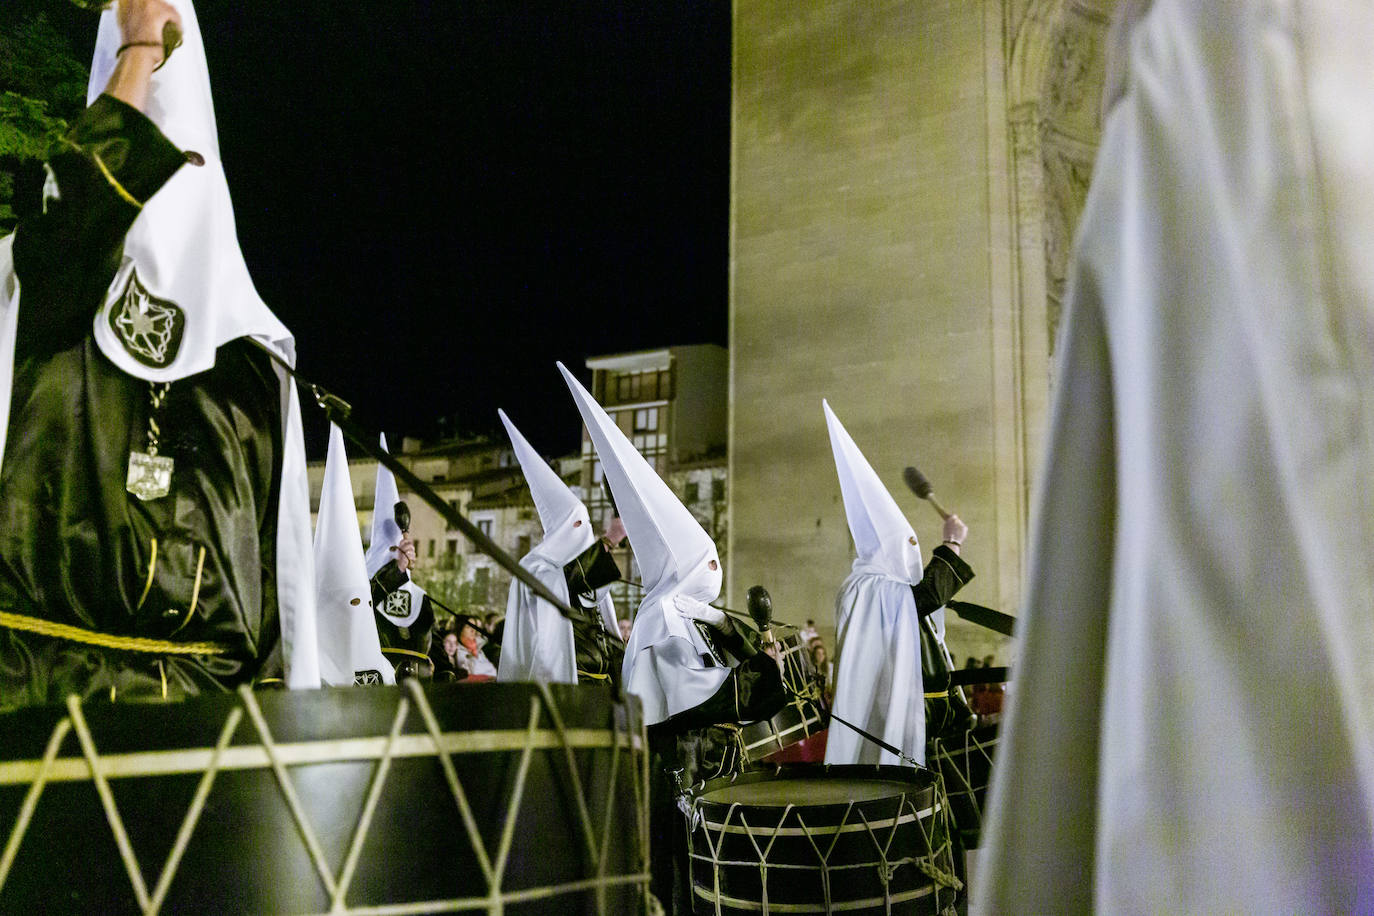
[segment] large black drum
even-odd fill
[[[998,725],[990,724],[929,740],[927,751],[927,764],[942,775],[954,822],[962,834],[965,848],[978,847],[987,791],[990,784],[995,750],[998,738]]]
[[[635,706],[620,705],[605,688],[496,684],[422,687],[413,680],[402,688],[358,688],[211,696],[165,705],[89,703],[24,710],[0,719],[0,912],[155,913],[479,912],[601,914],[642,913],[648,906],[647,758]]]
[[[940,784],[930,771],[907,767],[795,765],[708,782],[689,797],[689,856],[695,914],[786,913],[940,914],[952,906],[961,884],[954,876],[948,814]]]

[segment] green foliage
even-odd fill
[[[13,228],[15,216],[12,208],[16,170],[24,161],[47,159],[53,143],[66,131],[68,122],[84,108],[87,68],[76,59],[68,39],[54,28],[43,14],[39,13],[0,35],[0,235]]]
[[[4,91],[0,96],[0,156],[10,156],[20,159],[45,159],[49,154],[51,146],[66,131],[67,123],[64,119],[49,115],[46,101],[25,96],[12,91]]]

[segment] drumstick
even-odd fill
[[[929,502],[941,516],[944,520],[950,518],[952,514],[945,509],[935,498],[932,486],[928,479],[915,467],[909,466],[904,469],[903,475],[905,483],[917,497]]]

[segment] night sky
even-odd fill
[[[262,296],[296,334],[301,370],[352,402],[364,426],[432,437],[437,417],[450,416],[449,432],[495,432],[497,406],[505,407],[538,448],[550,453],[574,450],[580,428],[576,410],[552,363],[559,358],[577,371],[588,355],[687,343],[726,342],[730,67],[730,3],[698,0],[546,0],[362,0],[277,3],[197,0],[208,55],[222,150],[245,257]],[[60,18],[88,63],[96,17],[70,16]],[[322,455],[324,431],[317,409],[307,408],[308,449]]]

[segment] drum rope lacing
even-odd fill
[[[155,915],[162,907],[234,735],[246,711],[298,831],[330,899],[330,914],[361,912],[348,907],[347,896],[393,760],[412,704],[423,721],[435,756],[440,763],[488,887],[487,896],[365,907],[361,911],[376,914],[479,910],[498,916],[511,904],[583,891],[597,891],[597,913],[607,916],[605,891],[613,886],[638,885],[645,910],[651,908],[647,854],[649,827],[647,803],[649,779],[647,744],[643,723],[633,709],[624,722],[615,716],[611,729],[612,756],[600,831],[602,841],[599,845],[577,772],[570,735],[546,685],[531,700],[531,712],[495,860],[489,856],[450,756],[451,748],[418,681],[406,681],[409,696],[402,696],[351,839],[345,862],[337,877],[330,867],[286,768],[288,759],[276,741],[252,691],[245,684],[237,691],[243,707],[231,707],[151,895],[108,781],[109,763],[98,751],[77,696],[67,698],[68,716],[57,721],[0,857],[0,890],[4,887],[45,787],[57,769],[59,752],[70,732],[76,732],[87,767],[141,912]],[[541,710],[546,713],[557,734],[576,789],[579,817],[596,877],[545,887],[503,891],[501,887],[539,728]],[[631,782],[636,805],[640,858],[636,871],[623,875],[606,874],[622,754],[627,751],[639,765]],[[144,775],[120,771],[119,776]]]
[[[832,839],[824,853],[803,817],[805,806],[787,804],[774,827],[760,826],[757,831],[745,818],[744,805],[738,802],[731,803],[715,835],[700,809],[703,799],[699,795],[692,804],[690,840],[699,825],[705,836],[709,855],[703,855],[689,848],[689,858],[708,861],[712,867],[713,893],[717,914],[721,912],[721,902],[728,899],[732,905],[748,905],[756,901],[741,901],[723,897],[720,880],[721,866],[758,866],[760,873],[761,903],[764,913],[773,908],[785,913],[797,909],[793,905],[769,904],[767,874],[770,868],[789,870],[820,870],[823,898],[826,913],[833,908],[830,872],[876,866],[888,905],[898,901],[888,897],[886,888],[900,866],[913,865],[938,886],[952,889],[956,894],[965,888],[963,882],[949,870],[935,863],[953,856],[952,823],[942,779],[938,773],[930,772],[933,779],[933,802],[929,827],[915,803],[904,791],[899,797],[896,812],[887,821],[889,828],[884,842],[879,836],[879,830],[851,800],[838,824],[815,828],[817,832],[828,831]],[[831,865],[829,859],[843,830],[851,824],[851,814],[857,815],[880,857],[878,862],[838,865]],[[789,817],[795,810],[796,820],[817,858],[817,863],[769,862],[769,856]],[[901,824],[915,821],[929,855],[890,859],[888,855]],[[726,834],[736,816],[757,857],[756,862],[722,859],[720,853]],[[755,832],[767,834],[767,843],[761,849]],[[693,886],[693,893],[704,898],[708,895],[700,886]],[[932,888],[908,894],[922,896],[936,889]]]

